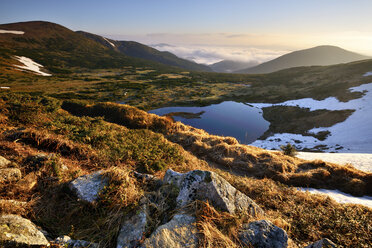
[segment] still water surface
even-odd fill
[[[174,119],[188,125],[198,128],[203,129],[211,134],[225,136],[231,136],[236,138],[241,143],[248,144],[254,141],[258,138],[269,128],[269,123],[262,116],[262,110],[258,108],[242,103],[239,103],[231,101],[226,101],[219,104],[215,104],[204,107],[169,107],[161,108],[149,111],[149,113],[153,113],[159,115],[164,115],[171,114]]]

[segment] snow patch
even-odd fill
[[[20,68],[21,69],[28,70],[34,72],[39,75],[46,76],[51,76],[53,75],[40,71],[40,70],[43,66],[35,62],[31,59],[23,56],[15,56],[16,59],[23,64],[24,64],[24,66],[16,65],[13,66]]]
[[[1,86],[0,89],[10,89],[10,87],[5,86]]]
[[[296,157],[301,158],[307,160],[314,160],[319,159],[328,162],[335,163],[343,165],[347,164],[351,164],[356,168],[359,170],[367,172],[372,172],[372,154],[360,153],[325,153],[305,152],[299,152]]]
[[[4,30],[0,29],[0,34],[8,33],[13,34],[20,34],[20,35],[24,34],[24,31],[20,31],[10,30]]]
[[[320,194],[329,196],[339,203],[344,204],[350,203],[355,204],[359,204],[372,208],[372,197],[368,196],[358,197],[353,196],[349,194],[344,193],[338,190],[319,189],[309,188],[297,188],[298,190],[303,191],[307,191],[312,194]]]
[[[367,72],[362,76],[366,76],[364,77],[368,76],[372,76],[372,71],[368,72]]]
[[[325,146],[320,150],[331,152],[349,152],[368,153],[372,152],[372,124],[372,109],[370,106],[372,102],[372,83],[369,83],[348,89],[352,92],[363,92],[364,96],[358,99],[354,99],[347,102],[339,102],[336,98],[332,97],[319,101],[309,98],[288,101],[277,104],[257,103],[249,104],[261,109],[265,107],[276,106],[295,106],[303,108],[309,108],[311,111],[320,109],[335,110],[340,110],[351,109],[355,110],[344,122],[338,123],[331,127],[322,127],[309,130],[309,133],[316,133],[322,131],[328,131],[331,133],[323,142],[313,137],[296,134],[287,134],[289,133],[276,134],[264,140],[257,140],[250,145],[257,146],[268,149],[279,149],[279,146],[289,142],[294,144],[298,149],[309,148],[313,148],[320,145]]]
[[[116,46],[106,38],[104,36],[103,38],[104,40],[108,42],[111,46],[115,48]]]

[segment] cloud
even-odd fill
[[[216,46],[194,45],[176,45],[156,44],[151,46],[161,51],[168,51],[182,58],[192,60],[198,63],[209,64],[215,63],[223,60],[246,61],[244,62],[252,61],[256,61],[260,63],[273,59],[284,54],[288,52],[288,51],[279,50],[281,51],[267,49],[263,49],[252,47],[242,47]]]

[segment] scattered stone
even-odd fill
[[[136,177],[138,179],[147,181],[154,180],[156,177],[150,174],[145,174],[134,171],[133,173],[135,178]]]
[[[170,169],[166,173],[163,180],[164,183],[175,185],[180,191],[177,200],[178,207],[183,207],[192,201],[197,199],[202,200],[208,200],[213,206],[230,213],[235,214],[242,212],[246,212],[253,216],[262,215],[264,214],[263,210],[250,198],[236,189],[228,182],[216,173],[208,171],[194,170],[184,174],[176,172]]]
[[[26,176],[17,182],[15,186],[17,190],[24,192],[26,192],[30,191],[36,186],[37,182],[37,177],[35,173],[33,172],[26,175]]]
[[[323,239],[322,239],[310,244],[304,248],[333,248],[338,246],[330,240],[326,238],[325,238]]]
[[[1,156],[0,157],[0,169],[5,168],[9,167],[7,166],[12,162],[10,161],[5,158]]]
[[[99,197],[99,193],[104,187],[108,185],[108,178],[105,176],[103,171],[97,171],[97,172],[79,177],[69,183],[69,188],[76,194],[78,198],[84,201],[91,203],[95,202],[98,198]]]
[[[97,248],[99,247],[98,244],[87,241],[81,240],[74,240],[70,238],[71,237],[64,235],[66,236],[61,236],[55,239],[54,243],[61,245],[64,245],[64,247],[71,248]]]
[[[242,228],[239,232],[239,238],[244,245],[248,246],[252,246],[256,248],[284,248],[288,247],[288,237],[285,231],[266,220],[262,220],[258,221],[255,221],[248,224],[244,224]]]
[[[42,246],[48,246],[49,242],[48,241],[43,234],[31,221],[21,217],[17,215],[2,215],[0,218],[0,243],[5,245],[5,247],[31,246],[35,247]]]
[[[147,220],[148,215],[146,205],[143,205],[140,209],[138,213],[128,220],[123,223],[119,232],[119,234],[117,240],[117,248],[131,248],[140,246],[140,242],[143,238],[146,230]]]
[[[167,223],[158,227],[154,233],[147,239],[146,239],[141,247],[150,248],[160,247],[165,248],[180,248],[187,247],[189,248],[198,247],[198,240],[197,235],[198,231],[195,225],[196,219],[190,215],[182,214],[177,214]]]
[[[21,171],[19,169],[15,168],[3,168],[5,169],[0,169],[0,183],[13,182],[15,182],[21,179],[22,175]]]

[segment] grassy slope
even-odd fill
[[[228,163],[219,169],[210,166],[203,160],[196,157],[165,138],[194,134],[200,144],[214,143],[220,151],[225,142],[230,144],[223,153],[229,158],[238,156],[236,148],[245,149],[244,157],[260,159],[257,169],[266,171],[269,167],[281,174],[284,167],[286,174],[293,172],[292,165],[307,170],[307,178],[317,177],[321,174],[329,179],[338,174],[345,178],[357,176],[359,181],[366,175],[351,168],[341,170],[338,166],[326,163],[316,162],[311,163],[256,148],[237,145],[234,140],[209,135],[201,131],[179,124],[175,126],[169,120],[150,115],[131,107],[106,104],[88,107],[91,113],[101,115],[100,111],[104,111],[106,120],[118,122],[122,125],[112,124],[99,117],[80,117],[71,115],[60,108],[61,101],[46,97],[32,97],[24,94],[16,95],[3,94],[0,99],[0,154],[17,163],[24,175],[36,175],[38,185],[31,190],[22,189],[16,184],[3,184],[0,188],[1,198],[29,201],[26,207],[15,209],[6,205],[0,205],[0,209],[2,213],[15,211],[34,220],[54,236],[68,234],[75,238],[96,241],[100,241],[102,245],[113,247],[116,232],[120,226],[120,222],[127,214],[136,209],[137,203],[144,191],[148,191],[152,187],[136,180],[129,171],[133,169],[162,176],[167,168],[172,168],[178,171],[187,171],[193,169],[206,169],[215,171],[223,176],[236,187],[254,199],[267,213],[267,218],[286,230],[294,241],[299,244],[304,244],[326,237],[345,247],[367,247],[370,240],[368,234],[371,223],[372,212],[369,208],[353,205],[341,205],[325,197],[316,196],[294,190],[272,179],[238,176],[228,172],[232,167]],[[221,213],[202,203],[197,203],[198,228],[201,232],[201,244],[207,247],[224,246],[239,246],[234,237],[238,225],[250,219]],[[109,188],[102,194],[102,199],[97,205],[89,206],[77,201],[68,194],[65,183],[77,176],[100,169],[107,169],[111,179]],[[39,162],[29,158],[38,153],[55,154],[47,160]],[[331,168],[336,171],[334,176],[326,172]],[[193,153],[205,159],[205,154],[198,154],[196,149]],[[162,134],[172,130],[172,135]],[[64,108],[73,105],[65,103]],[[63,170],[62,163],[68,168]],[[87,108],[80,104],[81,109]],[[215,155],[220,157],[215,149]],[[278,167],[278,162],[284,165]]]
[[[48,70],[54,73],[69,73],[74,67],[83,68],[119,68],[129,65],[161,67],[163,66],[150,61],[133,58],[126,56],[82,35],[74,32],[58,24],[40,21],[25,22],[5,24],[0,25],[0,29],[19,30],[26,32],[22,35],[4,34],[0,36],[1,49],[0,54],[2,57],[11,55],[26,56],[45,66]]]

